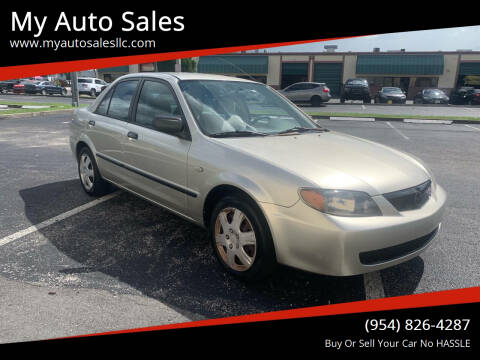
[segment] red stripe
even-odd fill
[[[73,338],[80,337],[129,333],[151,331],[209,326],[266,321],[300,318],[358,313],[413,308],[419,308],[446,305],[473,303],[480,303],[480,287],[472,287],[472,288],[426,293],[387,298],[321,306],[296,309],[240,316],[182,323],[108,332],[71,337]]]
[[[276,43],[219,48],[185,51],[161,53],[118,57],[94,59],[36,64],[14,66],[0,67],[0,80],[4,80],[18,78],[25,78],[37,76],[73,72],[86,70],[145,63],[185,58],[229,53],[241,51],[261,49],[275,47],[304,44],[313,42],[339,40],[354,37],[343,37],[337,38]]]

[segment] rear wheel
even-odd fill
[[[94,196],[99,196],[103,195],[107,193],[109,189],[109,185],[106,181],[102,179],[99,171],[94,157],[92,153],[89,148],[85,147],[79,151],[78,156],[78,170],[81,183],[84,190],[87,194]]]
[[[320,97],[318,96],[313,96],[311,99],[311,105],[315,107],[317,107],[321,105],[322,103],[322,101]]]
[[[96,97],[97,95],[97,93],[95,89],[93,87],[90,92],[90,94],[92,97]]]
[[[258,281],[270,275],[276,267],[276,260],[273,242],[268,225],[263,215],[256,205],[246,196],[228,196],[220,200],[212,212],[210,223],[210,236],[216,257],[227,271],[239,278],[250,281]]]
[[[46,94],[47,96],[47,92],[44,88],[41,92],[41,94],[45,96]]]

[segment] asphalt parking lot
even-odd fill
[[[450,125],[320,120],[322,126],[385,144],[411,153],[423,159],[430,167],[448,194],[448,204],[441,230],[433,244],[421,256],[401,265],[365,276],[339,278],[311,274],[283,267],[270,279],[258,284],[245,284],[227,275],[216,262],[204,230],[127,193],[114,192],[97,204],[83,192],[78,181],[76,165],[68,145],[68,115],[41,116],[0,120],[0,318],[0,342],[32,340],[163,324],[369,299],[381,296],[393,296],[475,286],[480,284],[479,214],[480,208],[480,125],[454,124]]]

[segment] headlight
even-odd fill
[[[367,193],[358,191],[336,190],[326,190],[320,189],[302,188],[299,193],[304,202],[311,207],[319,211],[329,214],[339,216],[363,217],[374,216],[381,216],[382,214],[376,203],[373,200]]]

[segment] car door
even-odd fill
[[[298,101],[299,94],[301,90],[301,84],[296,84],[292,85],[286,89],[285,90],[285,94],[289,100],[290,99],[292,101]]]
[[[128,125],[128,133],[124,140],[125,161],[130,170],[128,181],[130,189],[172,210],[183,213],[186,207],[186,196],[197,196],[187,188],[187,157],[191,143],[188,132],[174,135],[156,130],[153,125],[154,118],[161,116],[170,117],[174,116],[183,118],[185,128],[186,122],[176,96],[170,84],[159,79],[145,79],[138,94],[131,121]]]
[[[127,125],[131,111],[131,105],[135,96],[140,79],[127,79],[116,84],[103,98],[99,105],[87,120],[87,128],[85,132],[94,145],[98,166],[103,177],[120,185],[124,186],[129,174],[124,167],[123,141],[127,135]]]
[[[302,84],[301,90],[299,91],[298,100],[303,102],[310,101],[310,100],[312,96],[312,90],[315,86],[314,84],[304,83],[306,84]]]

